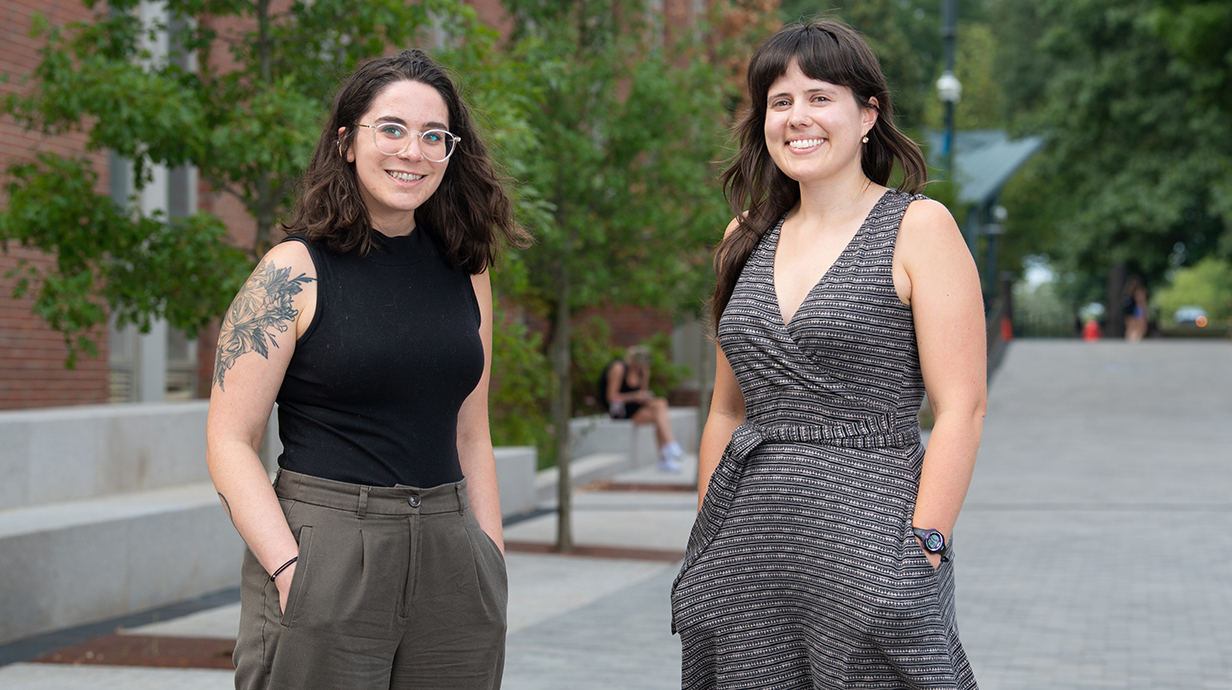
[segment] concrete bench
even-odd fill
[[[599,453],[622,453],[628,455],[633,467],[648,465],[658,461],[658,452],[653,425],[636,425],[628,420],[615,420],[606,415],[594,415],[570,420],[570,431],[573,440],[571,454],[576,459]],[[670,408],[669,412],[675,437],[686,453],[694,454],[698,451],[697,408],[689,407]]]
[[[621,472],[634,468],[628,453],[594,453],[583,457],[574,458],[570,463],[570,487],[576,488],[598,481],[610,478]],[[534,480],[535,493],[539,501],[554,501],[558,496],[559,470],[555,466],[538,472]]]
[[[228,519],[209,480],[205,460],[206,401],[58,408],[0,413],[0,644],[62,628],[103,620],[180,601],[237,585],[244,545]],[[503,516],[531,511],[536,507],[535,474],[537,455],[533,446],[494,449]],[[281,449],[275,423],[270,422],[267,455],[276,458]]]
[[[205,462],[205,421],[208,408],[207,400],[175,403],[139,403],[0,412],[0,510],[145,490],[209,480]]]
[[[16,509],[0,514],[0,644],[52,630],[102,620],[191,598],[236,585],[244,545],[222,509],[211,482],[201,482],[174,487]]]

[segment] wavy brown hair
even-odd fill
[[[361,65],[338,89],[327,123],[301,181],[291,222],[282,225],[288,233],[304,233],[311,243],[323,243],[340,254],[358,248],[362,256],[372,249],[374,234],[368,211],[360,195],[355,163],[347,163],[345,154],[353,141],[359,119],[369,110],[374,99],[390,85],[400,81],[414,81],[433,87],[442,97],[448,109],[450,131],[461,138],[451,156],[440,187],[415,213],[445,249],[450,263],[476,275],[494,263],[500,239],[518,248],[529,244],[529,236],[513,220],[512,205],[491,162],[482,139],[473,124],[467,108],[449,76],[421,50],[407,50],[395,56],[376,58]],[[347,129],[343,137],[336,135],[340,128]]]
[[[764,128],[768,92],[774,81],[785,74],[794,59],[805,76],[849,88],[859,105],[875,109],[879,114],[862,150],[862,170],[876,184],[886,185],[897,161],[905,174],[900,188],[915,193],[927,180],[926,164],[918,146],[894,126],[891,95],[878,60],[863,38],[848,25],[832,20],[821,19],[785,27],[766,40],[752,56],[747,75],[749,106],[733,131],[740,148],[722,175],[725,195],[737,221],[737,227],[720,243],[715,256],[716,288],[711,302],[712,322],[717,326],[745,263],[762,236],[800,200],[799,183],[785,175],[774,163],[766,146]]]

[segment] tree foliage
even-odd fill
[[[5,184],[7,208],[0,213],[0,241],[38,248],[55,255],[57,261],[51,267],[23,262],[16,271],[15,297],[34,293],[34,313],[63,335],[68,349],[67,365],[72,368],[81,355],[97,356],[96,328],[107,320],[107,307],[115,313],[120,324],[134,322],[146,329],[153,318],[164,317],[175,327],[192,331],[221,312],[251,266],[246,256],[226,243],[227,229],[213,216],[202,213],[172,220],[159,213],[144,217],[127,215],[107,197],[96,194],[97,177],[88,158],[40,154],[36,162],[16,163],[8,170],[12,179]]]
[[[783,0],[779,14],[786,23],[818,16],[831,16],[846,22],[862,33],[881,63],[895,101],[896,123],[900,128],[917,129],[928,124],[929,110],[937,100],[935,83],[944,68],[943,46],[941,36],[941,0],[834,0],[821,4],[808,0]],[[985,0],[959,0],[959,14],[968,24],[959,28],[958,48],[962,52],[968,26],[979,31],[986,16]],[[970,78],[957,68],[958,77],[967,85]],[[960,51],[957,61],[962,64]]]
[[[205,213],[184,219],[117,209],[108,197],[94,193],[95,176],[84,158],[66,159],[44,154],[36,164],[19,162],[8,169],[10,203],[0,214],[0,241],[17,243],[56,255],[56,263],[46,270],[27,266],[18,290],[39,289],[36,310],[66,337],[72,362],[81,351],[93,351],[91,335],[110,310],[143,326],[160,317],[191,333],[222,313],[255,259],[268,246],[270,230],[291,203],[295,183],[310,154],[337,81],[364,59],[419,41],[427,27],[454,38],[456,44],[493,42],[493,33],[477,24],[473,12],[453,0],[370,0],[359,4],[340,0],[298,0],[276,13],[268,0],[165,0],[166,14],[154,19],[140,17],[138,0],[114,0],[105,6],[86,0],[97,13],[89,20],[53,27],[44,19],[35,20],[33,33],[45,41],[28,89],[0,101],[0,110],[30,130],[50,135],[79,131],[87,136],[87,151],[114,151],[132,162],[137,189],[149,182],[152,165],[192,165],[213,189],[234,196],[257,222],[254,242],[240,253],[228,245],[221,221]],[[154,49],[163,34],[170,35],[168,51]]]
[[[1212,330],[1232,328],[1232,262],[1209,256],[1191,266],[1178,270],[1169,286],[1158,294],[1155,304],[1159,309],[1161,320],[1174,325],[1174,314],[1180,307],[1193,305],[1202,307],[1209,317]]]
[[[1050,142],[1035,171],[1036,190],[1023,195],[1047,206],[1043,213],[1011,208],[1011,217],[1034,214],[1056,227],[1051,237],[1041,237],[1041,249],[1053,257],[1060,270],[1084,276],[1089,290],[1099,285],[1110,264],[1121,263],[1158,285],[1175,263],[1189,264],[1209,254],[1228,255],[1232,247],[1226,228],[1232,215],[1232,117],[1227,88],[1232,77],[1231,1],[1170,0],[1000,0],[996,9],[1002,86],[1018,132],[1042,132]]]
[[[640,3],[629,0],[585,0],[563,3],[552,0],[508,0],[514,19],[517,60],[536,67],[526,75],[537,103],[527,119],[537,145],[521,172],[525,190],[542,204],[534,230],[538,245],[522,254],[528,280],[519,301],[552,323],[550,351],[554,382],[552,416],[558,459],[569,458],[568,422],[572,415],[571,316],[580,308],[607,303],[632,303],[698,313],[710,267],[708,247],[717,241],[728,216],[716,180],[715,163],[726,137],[727,104],[739,99],[727,85],[722,47],[702,40],[706,30],[669,32]],[[568,466],[560,461],[560,549],[570,548]]]

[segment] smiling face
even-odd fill
[[[858,104],[850,88],[807,77],[794,59],[785,72],[772,83],[767,96],[764,127],[765,140],[770,156],[781,171],[789,177],[801,183],[816,182],[852,174],[863,174],[861,167],[861,139],[872,129],[878,115],[874,109]]]
[[[375,229],[388,236],[406,235],[415,228],[414,211],[429,199],[442,183],[449,161],[433,162],[422,156],[417,135],[412,135],[410,144],[401,154],[387,155],[376,149],[372,129],[357,126],[351,134],[350,146],[345,150],[347,162],[354,163],[360,194]],[[405,80],[391,83],[374,98],[368,111],[359,119],[358,124],[371,125],[387,122],[403,124],[412,132],[449,128],[448,111],[445,101],[435,88],[420,82]],[[347,135],[346,128],[338,131],[339,138]]]

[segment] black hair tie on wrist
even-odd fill
[[[273,582],[279,574],[287,568],[298,560],[298,557],[293,557],[276,570],[270,577],[270,581]]]

